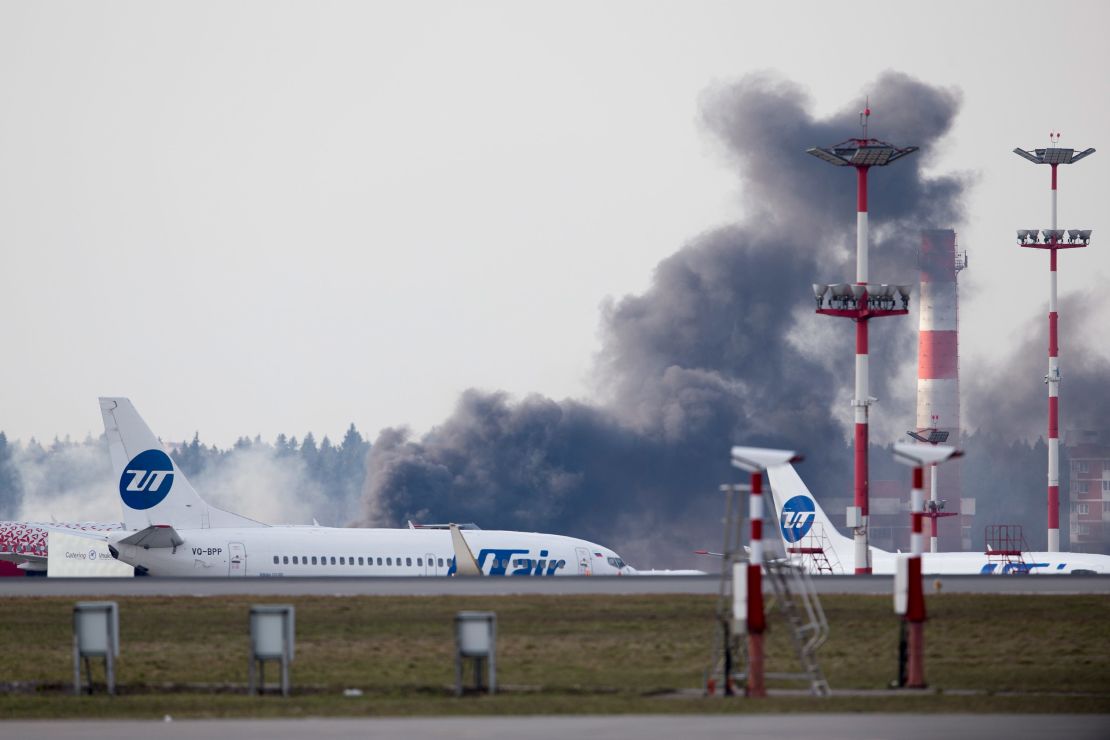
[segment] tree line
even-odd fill
[[[318,442],[310,431],[301,439],[280,433],[271,444],[260,437],[241,437],[230,447],[222,448],[204,443],[197,432],[190,442],[168,446],[169,453],[183,473],[192,481],[209,478],[209,482],[218,480],[218,474],[241,459],[261,460],[292,473],[288,478],[318,494],[314,505],[321,515],[321,523],[343,525],[356,514],[366,472],[366,461],[370,445],[352,422],[338,445],[325,436]],[[66,437],[45,446],[32,437],[28,442],[11,441],[4,432],[0,432],[0,519],[12,519],[18,516],[26,496],[61,497],[68,491],[95,488],[114,492],[106,440],[103,434],[96,438],[89,436],[79,442]],[[284,491],[274,495],[297,495],[299,491]],[[109,515],[113,519],[119,515],[114,509]]]
[[[242,437],[225,449],[203,443],[197,433],[190,442],[171,446],[171,454],[180,469],[191,479],[209,484],[201,493],[207,497],[236,462],[253,454],[277,467],[294,471],[290,490],[273,492],[275,496],[312,495],[311,512],[324,524],[338,526],[349,524],[359,515],[370,444],[351,423],[339,445],[326,436],[318,442],[311,432],[300,439],[280,433],[272,443],[256,438]],[[1008,440],[997,434],[982,431],[966,434],[961,445],[968,454],[963,461],[962,486],[965,495],[977,498],[977,514],[972,546],[982,547],[982,526],[991,523],[1022,523],[1030,549],[1044,549],[1045,472],[1046,450],[1045,441]],[[0,519],[17,518],[26,495],[60,498],[67,491],[104,490],[111,499],[115,496],[104,435],[75,443],[67,437],[44,446],[33,438],[25,443],[11,441],[0,431]],[[906,469],[891,462],[889,448],[873,445],[871,457],[872,479],[906,480]],[[1069,494],[1067,450],[1061,449],[1061,511],[1062,543],[1067,543]],[[104,514],[113,520],[118,515],[114,508]]]

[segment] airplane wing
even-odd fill
[[[45,566],[48,556],[29,553],[0,552],[0,560],[11,562],[18,564],[27,563],[41,564]]]

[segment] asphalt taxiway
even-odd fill
[[[0,578],[0,596],[223,596],[236,595],[259,596],[439,596],[443,595],[472,596],[531,594],[570,595],[717,594],[721,583],[718,576],[648,576],[640,577],[571,577],[547,578],[503,577],[466,578],[422,577],[215,578],[48,578],[44,577]],[[1032,575],[926,577],[926,593],[1028,594],[1033,595],[1110,594],[1110,576]],[[892,576],[820,576],[812,579],[819,594],[891,595]]]
[[[1107,736],[1110,719],[1104,715],[1053,715],[793,714],[789,715],[689,715],[557,716],[336,719],[137,721],[32,721],[0,722],[0,734],[11,738],[33,737],[39,740],[214,740],[232,737],[242,740],[289,740],[309,737],[319,740],[346,738],[404,738],[408,740],[539,740],[572,738],[658,740],[708,740],[718,738],[743,738],[747,740],[788,740],[811,737],[826,740],[853,740],[879,738],[906,740],[1005,738],[1009,740],[1038,740],[1061,736],[1073,740],[1101,740]]]

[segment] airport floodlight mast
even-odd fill
[[[1048,535],[1047,552],[1060,551],[1059,534],[1059,430],[1058,407],[1060,374],[1058,357],[1057,268],[1057,249],[1085,247],[1090,242],[1091,230],[1060,230],[1057,226],[1057,167],[1062,164],[1072,164],[1095,152],[1095,148],[1088,148],[1080,152],[1070,148],[1056,147],[1061,134],[1054,131],[1050,136],[1051,147],[1031,151],[1015,148],[1013,152],[1035,164],[1048,164],[1051,168],[1051,228],[1043,231],[1023,229],[1017,231],[1018,245],[1022,247],[1047,249],[1050,253],[1048,374],[1044,377],[1048,388],[1048,445],[1047,508]]]
[[[868,322],[871,318],[908,314],[910,285],[869,284],[868,253],[869,243],[868,200],[868,172],[871,167],[886,166],[916,151],[917,146],[899,147],[867,136],[870,112],[869,101],[860,115],[862,138],[852,138],[828,148],[813,147],[806,152],[834,165],[855,167],[857,175],[857,219],[856,282],[852,284],[813,284],[818,314],[850,318],[856,323],[855,395],[852,404],[854,411],[854,487],[853,506],[848,509],[848,522],[854,533],[855,574],[871,574],[868,526],[869,518],[868,451],[869,439],[868,427],[869,405],[875,400],[869,396],[868,337]]]

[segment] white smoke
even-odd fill
[[[336,524],[332,521],[333,511],[322,487],[310,479],[305,462],[298,456],[279,456],[274,449],[266,445],[253,445],[233,449],[218,462],[208,466],[192,483],[202,497],[217,507],[270,524],[310,524],[315,516],[324,524]]]
[[[328,496],[322,485],[312,480],[304,460],[298,455],[283,455],[267,444],[254,444],[234,448],[210,462],[201,473],[189,479],[203,499],[220,508],[270,524],[310,524],[315,517],[324,525],[341,526],[356,515],[358,484],[351,486],[354,493],[349,496]],[[102,438],[79,443],[57,442],[46,450],[36,443],[14,443],[11,464],[19,480],[22,497],[14,519],[18,521],[101,522],[119,522],[122,517],[117,481],[112,471],[108,451]]]
[[[54,520],[70,522],[94,521],[99,522],[119,522],[122,514],[117,489],[113,482],[107,448],[102,442],[90,440],[79,444],[55,443],[48,453],[36,443],[16,444],[11,462],[21,482],[22,500],[15,520],[20,521],[48,521]]]

